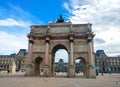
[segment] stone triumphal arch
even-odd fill
[[[58,21],[54,23],[50,23],[49,25],[31,26],[31,30],[29,34],[28,35],[29,40],[28,49],[28,56],[26,60],[26,71],[25,75],[28,76],[40,75],[45,76],[54,76],[55,74],[54,70],[55,70],[54,64],[55,58],[54,59],[55,53],[58,49],[65,49],[68,53],[68,67],[67,76],[70,77],[75,77],[75,60],[78,59],[82,59],[84,62],[84,76],[90,78],[94,78],[96,77],[95,72],[95,65],[93,41],[94,35],[92,31],[92,25],[88,23],[86,24],[72,24],[71,22],[67,22],[61,21],[58,20]]]

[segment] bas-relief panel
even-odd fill
[[[40,45],[42,46],[38,45],[40,46],[36,45],[34,45],[33,48],[33,52],[45,52],[45,45]]]
[[[52,33],[68,33],[70,31],[69,28],[70,27],[65,27],[63,28],[60,27],[56,28],[51,28],[50,31]]]
[[[83,51],[87,51],[87,46],[86,42],[75,42],[74,45],[74,49],[76,52]]]
[[[82,27],[73,27],[73,31],[76,32],[83,32],[87,31],[87,28],[85,27],[80,26]]]
[[[45,52],[45,41],[44,40],[42,41],[43,40],[39,41],[40,40],[34,40],[33,48],[33,52]]]
[[[44,28],[38,27],[39,28],[35,28],[31,29],[32,32],[37,33],[45,33],[47,29],[48,28]]]
[[[45,40],[39,40],[41,41],[37,40],[34,40],[34,44],[32,45],[45,45]]]
[[[87,49],[86,45],[80,45],[76,47],[76,51],[79,51],[77,52],[82,51],[87,51]]]

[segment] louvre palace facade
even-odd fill
[[[20,49],[18,53],[19,54],[4,55],[0,55],[0,71],[5,71],[9,70],[11,72],[9,73],[14,73],[14,72],[22,70],[20,69],[25,69],[25,62],[27,55],[27,50],[25,49]],[[110,57],[105,54],[104,50],[97,50],[95,54],[95,65],[97,66],[96,71],[97,69],[100,73],[104,72],[102,73],[120,73],[120,56],[114,57],[115,56]],[[58,63],[57,61],[55,64],[55,72],[67,72],[67,69],[68,63],[65,63],[64,60],[60,59]],[[76,72],[77,72],[81,71],[81,73],[83,69],[83,65],[79,62],[76,66]]]
[[[120,56],[114,57],[115,56],[110,57],[105,54],[104,50],[97,50],[95,54],[95,61],[97,68],[98,69],[100,73],[120,73]]]
[[[27,50],[25,49],[20,49],[18,53],[16,55],[15,53],[10,55],[0,55],[0,71],[10,71],[8,72],[12,73],[22,70],[20,69],[24,69],[26,56],[27,56]]]

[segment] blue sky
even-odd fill
[[[0,0],[0,48],[0,55],[15,53],[17,53],[21,48],[23,49],[27,49],[28,41],[26,36],[30,31],[30,26],[33,25],[39,25],[48,24],[57,20],[59,14],[62,14],[66,21],[70,19],[71,20],[73,24],[78,23],[87,23],[89,22],[93,24],[93,31],[96,35],[94,41],[95,51],[99,49],[105,50],[106,54],[110,56],[117,55],[115,56],[120,55],[120,0]]]

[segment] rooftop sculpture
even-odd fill
[[[59,20],[58,18],[56,23],[60,23],[64,22],[64,20],[62,16],[63,15],[59,15]]]

